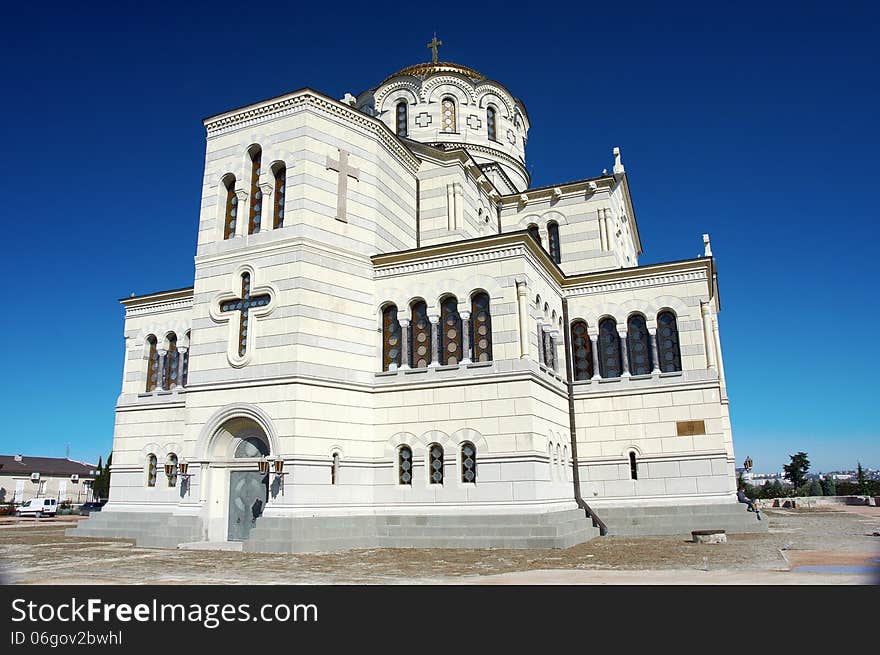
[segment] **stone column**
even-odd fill
[[[555,370],[555,358],[554,356],[551,332],[549,326],[543,326],[543,335],[544,357],[545,363],[548,368]]]
[[[249,213],[250,209],[247,202],[248,198],[248,193],[242,189],[238,189],[235,191],[238,201],[236,215],[236,222],[235,237],[243,237],[247,235],[249,223]]]
[[[724,368],[720,340],[720,336],[718,327],[717,316],[713,314],[712,318],[713,336],[713,342],[715,349],[722,397],[726,397],[726,382],[724,372]]]
[[[411,368],[411,356],[409,342],[410,333],[409,331],[410,323],[409,319],[398,319],[401,331],[401,363],[400,370],[407,370]]]
[[[459,313],[462,325],[462,355],[461,364],[468,364],[472,362],[471,355],[470,330],[470,311],[463,311]]]
[[[168,352],[168,351],[164,349],[157,350],[158,356],[158,360],[157,381],[155,390],[164,390],[166,381],[165,378],[165,362]]]
[[[439,316],[437,315],[429,315],[429,319],[431,327],[431,361],[428,367],[435,367],[439,366],[439,351],[440,343]]]
[[[455,203],[454,188],[453,184],[447,184],[447,229],[452,232],[455,228]]]
[[[715,346],[712,322],[712,316],[710,307],[708,303],[703,303],[701,307],[703,322],[704,340],[706,352],[707,368],[717,371]]]
[[[619,332],[621,359],[622,368],[621,377],[629,377],[630,375],[628,357],[628,347],[626,333],[622,332]]]
[[[185,356],[188,350],[188,347],[179,347],[178,350],[178,368],[177,387],[184,388],[183,380],[184,364]]]
[[[600,250],[604,251],[607,250],[607,238],[604,217],[605,210],[601,208],[597,210],[599,232],[600,246]]]
[[[529,358],[529,340],[528,327],[529,323],[528,308],[528,289],[525,280],[517,280],[516,283],[519,318],[520,342],[521,358]]]
[[[660,374],[660,366],[658,346],[657,333],[656,327],[649,330],[650,337],[651,355],[653,363],[653,367],[652,374]]]
[[[559,358],[560,332],[557,328],[551,332],[551,348],[553,356],[553,370],[559,373]]]
[[[260,232],[268,231],[273,229],[274,205],[274,196],[272,184],[266,183],[260,185],[262,193],[262,208],[261,215]]]
[[[594,372],[593,373],[592,380],[598,380],[602,377],[600,376],[599,357],[599,350],[598,335],[589,335],[591,343],[591,352]]]
[[[542,320],[538,318],[537,324],[538,346],[539,364],[544,366],[545,362],[544,334],[544,328]]]
[[[464,225],[463,209],[464,209],[463,191],[461,183],[456,182],[453,189],[455,198],[455,229],[463,229]]]

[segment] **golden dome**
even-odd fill
[[[403,76],[425,77],[440,73],[457,73],[476,81],[486,79],[484,75],[468,67],[448,62],[425,62],[409,66],[394,73],[386,78],[380,85],[384,84],[394,77]]]

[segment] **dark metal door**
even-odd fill
[[[230,471],[230,489],[228,523],[228,539],[238,541],[246,540],[257,519],[262,513],[268,498],[268,474],[251,471]]]

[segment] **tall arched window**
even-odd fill
[[[662,311],[657,318],[658,327],[657,334],[657,346],[660,372],[673,372],[682,370],[679,340],[676,318],[672,311]]]
[[[539,246],[542,246],[542,243],[540,233],[538,226],[534,224],[527,225],[527,230],[528,234],[532,237]]]
[[[278,229],[284,226],[284,210],[285,196],[286,174],[286,167],[283,165],[278,165],[275,170],[274,175],[275,187],[273,217],[273,229]]]
[[[383,370],[386,371],[392,370],[392,366],[399,369],[401,362],[401,330],[397,315],[397,307],[393,304],[386,307],[383,311]]]
[[[172,452],[167,455],[165,465],[165,471],[168,482],[168,487],[175,487],[177,483],[178,471],[178,458],[176,454]]]
[[[652,368],[649,334],[644,316],[636,314],[628,318],[627,331],[628,351],[630,374],[635,375],[650,375]]]
[[[427,314],[427,307],[425,301],[415,301],[411,307],[410,347],[411,353],[410,361],[413,368],[426,368],[431,362],[431,326]]]
[[[165,359],[165,368],[163,380],[165,389],[169,390],[178,385],[179,363],[180,354],[177,348],[177,337],[175,333],[171,333],[167,336],[168,344],[167,353]]]
[[[412,449],[407,445],[401,445],[398,450],[398,482],[402,485],[412,485]]]
[[[224,177],[224,183],[226,190],[226,201],[224,217],[224,239],[230,239],[235,235],[237,222],[238,200],[235,190],[235,177],[231,174]]]
[[[475,483],[477,474],[476,461],[477,456],[474,444],[470,442],[464,442],[461,447],[461,481],[464,483]]]
[[[578,320],[571,324],[571,340],[572,354],[574,362],[574,380],[588,380],[593,377],[592,346],[586,322],[582,320]]]
[[[398,136],[403,137],[408,137],[408,108],[406,100],[400,100],[396,106],[396,127]]]
[[[488,139],[495,141],[497,140],[496,133],[496,112],[493,107],[489,106],[487,109],[487,125]]]
[[[251,197],[248,230],[248,234],[258,233],[260,229],[262,206],[262,192],[259,185],[259,180],[261,169],[261,158],[262,152],[259,147],[254,147],[251,151],[251,188],[250,193]]]
[[[638,480],[638,465],[636,457],[636,453],[634,451],[630,451],[629,454],[630,470],[631,480]]]
[[[456,106],[455,101],[452,97],[448,96],[442,99],[441,106],[441,132],[453,133],[457,131],[456,112]]]
[[[561,249],[559,237],[559,227],[557,223],[553,221],[547,223],[549,247],[549,253],[554,262],[558,264],[561,263]]]
[[[429,464],[429,471],[430,475],[429,482],[432,484],[442,484],[444,473],[444,455],[442,446],[436,442],[428,446]]]
[[[339,453],[334,452],[332,456],[331,471],[331,484],[334,485],[338,484],[339,478]]]
[[[472,360],[476,362],[486,362],[492,360],[492,332],[489,295],[484,292],[478,292],[472,296],[471,327]]]
[[[150,392],[156,389],[158,383],[159,369],[159,356],[157,350],[157,338],[153,335],[147,336],[148,352],[148,356],[146,391]]]
[[[599,353],[600,373],[603,378],[613,378],[620,377],[622,372],[621,351],[617,328],[615,319],[607,318],[600,322],[598,339]]]
[[[191,333],[187,331],[186,336],[187,350],[182,354],[183,360],[181,370],[181,377],[180,384],[184,387],[186,387],[188,380],[189,359],[191,347]]]
[[[147,458],[147,487],[155,487],[157,478],[157,455],[150,453]]]
[[[448,296],[442,301],[441,310],[441,330],[442,338],[441,342],[442,350],[440,358],[442,365],[455,365],[459,363],[462,357],[462,324],[458,309],[458,302],[456,296]]]

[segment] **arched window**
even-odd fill
[[[469,442],[464,442],[461,447],[461,481],[464,483],[475,483],[477,474],[476,461],[476,449],[473,443]]]
[[[147,462],[147,487],[155,487],[157,478],[157,459],[156,455],[152,453],[148,455]]]
[[[250,191],[251,197],[248,230],[248,234],[258,233],[260,229],[262,206],[262,192],[259,185],[259,179],[261,171],[261,158],[262,152],[259,147],[254,147],[251,152],[251,189]]]
[[[273,217],[273,229],[278,229],[284,226],[284,210],[285,196],[286,174],[286,167],[283,165],[278,165],[275,170],[274,175],[275,187]]]
[[[255,436],[241,438],[236,446],[234,453],[234,458],[258,458],[268,456],[270,452],[268,446],[264,440]]]
[[[585,321],[579,320],[571,324],[571,340],[572,354],[574,362],[574,380],[590,380],[593,376],[592,346],[588,331],[587,325]]]
[[[561,263],[561,250],[559,236],[559,225],[555,222],[552,221],[547,224],[550,255],[554,262],[558,264]]]
[[[398,450],[398,482],[402,485],[412,485],[412,449],[407,445],[401,445]]]
[[[332,456],[331,471],[331,484],[334,485],[338,484],[339,478],[339,453],[334,452]]]
[[[627,326],[628,355],[629,359],[629,367],[631,375],[649,375],[652,369],[649,334],[647,328],[645,319],[642,315],[636,314],[629,318]]]
[[[431,328],[427,313],[426,303],[422,301],[415,301],[411,307],[411,328],[410,343],[411,355],[410,360],[412,368],[426,368],[431,362]]]
[[[181,386],[186,387],[188,380],[189,359],[191,347],[191,333],[187,331],[186,336],[187,349],[182,353],[183,360],[181,370],[181,378],[180,382]]]
[[[232,174],[224,177],[224,183],[226,190],[226,202],[224,218],[224,239],[230,239],[235,235],[237,222],[238,200],[235,190],[235,178]]]
[[[429,461],[429,471],[430,475],[429,482],[432,484],[442,484],[444,473],[444,455],[442,446],[437,443],[433,443],[428,447]]]
[[[600,322],[598,339],[599,353],[600,373],[603,378],[616,378],[621,376],[622,368],[620,343],[615,319],[607,318]]]
[[[406,100],[400,100],[396,106],[396,127],[398,136],[403,137],[408,137],[408,108]]]
[[[472,295],[471,328],[472,360],[476,362],[487,362],[492,360],[492,332],[489,297],[484,291]]]
[[[462,355],[461,320],[458,310],[458,302],[456,296],[448,296],[442,301],[441,310],[441,330],[442,338],[441,342],[442,350],[440,358],[442,365],[455,365],[460,362]]]
[[[165,465],[165,471],[168,481],[168,487],[174,487],[177,485],[178,469],[178,458],[176,454],[172,452],[167,455]]]
[[[180,354],[177,348],[177,337],[175,333],[171,333],[167,336],[168,342],[168,346],[167,353],[165,357],[165,368],[163,380],[164,384],[164,389],[169,390],[178,385],[179,365],[179,360]]]
[[[452,97],[448,96],[442,99],[441,106],[441,132],[453,133],[457,131],[456,114],[456,106],[455,101]]]
[[[488,139],[495,141],[497,140],[496,135],[496,112],[493,107],[489,106],[487,109],[487,123]]]
[[[675,315],[670,311],[663,311],[658,315],[657,346],[660,372],[682,371],[678,329]]]
[[[401,361],[401,330],[397,315],[397,307],[393,304],[386,307],[383,311],[383,370],[387,371],[399,368]]]
[[[633,451],[629,451],[630,474],[632,480],[638,480],[638,465],[636,457],[636,453]]]
[[[538,226],[534,224],[527,225],[527,230],[528,234],[532,237],[539,246],[542,246],[542,243],[540,233]]]
[[[158,383],[159,369],[159,357],[157,349],[157,338],[153,335],[147,336],[148,352],[148,357],[147,376],[146,391],[150,392],[156,389]]]

